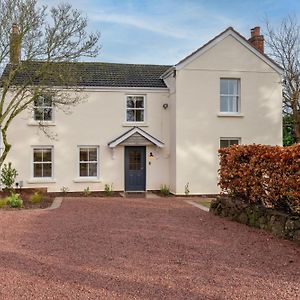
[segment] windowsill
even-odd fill
[[[27,125],[30,126],[54,126],[56,125],[54,121],[39,121],[32,120],[28,121]]]
[[[82,178],[78,177],[80,178],[76,178],[72,181],[75,183],[99,183],[103,181],[99,178],[87,177],[80,177]]]
[[[32,178],[28,180],[27,179],[27,183],[31,183],[29,184],[34,183],[56,183],[56,179],[52,178]]]
[[[229,113],[223,112],[221,112],[216,115],[219,117],[240,117],[240,118],[244,117],[244,114],[240,113],[233,113],[227,112]]]
[[[125,127],[148,127],[148,124],[145,122],[123,122],[122,126]]]

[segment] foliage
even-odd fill
[[[60,189],[62,193],[66,193],[69,192],[69,188],[64,186]]]
[[[22,199],[21,199],[19,194],[14,193],[13,192],[10,196],[6,197],[7,204],[11,207],[14,208],[20,208],[23,206],[23,202]]]
[[[0,208],[2,208],[6,206],[7,204],[7,198],[3,198],[5,199],[0,199]]]
[[[84,197],[85,195],[86,197],[90,195],[91,193],[90,189],[91,188],[87,187],[83,190]]]
[[[164,196],[166,196],[170,195],[170,190],[169,186],[165,185],[167,184],[162,184],[164,185],[161,185],[160,189],[160,193]]]
[[[113,182],[111,185],[107,184],[105,184],[104,191],[106,196],[112,196],[114,191],[113,190]]]
[[[283,88],[283,110],[285,115],[289,115],[293,121],[291,124],[292,126],[293,135],[298,144],[300,141],[300,65],[300,25],[296,15],[289,15],[283,19],[281,23],[276,27],[271,26],[267,20],[265,36],[267,45],[270,52],[268,53],[283,69],[283,82],[282,80]],[[286,141],[289,143],[292,141]]]
[[[283,145],[285,146],[289,146],[297,142],[296,141],[296,140],[293,128],[293,121],[290,115],[284,115],[283,118]]]
[[[220,178],[219,184],[223,192],[252,203],[256,203],[261,204],[267,207],[272,207],[294,213],[300,213],[300,143],[292,146],[287,147],[260,145],[235,145],[228,148],[219,149],[220,161],[220,168],[219,172]]]
[[[185,194],[186,196],[189,195],[190,192],[189,187],[189,182],[187,182],[185,186]]]
[[[85,99],[77,83],[80,77],[73,63],[84,57],[95,57],[99,52],[98,40],[100,36],[99,32],[87,33],[88,27],[87,19],[79,10],[72,8],[71,4],[59,4],[49,8],[45,5],[40,5],[38,0],[0,0],[0,34],[1,38],[0,49],[0,75],[5,67],[0,84],[0,129],[2,133],[3,145],[3,150],[0,156],[0,166],[2,165],[12,146],[9,141],[9,129],[15,119],[26,110],[32,109],[34,101],[45,95],[51,97],[53,105],[57,108],[67,112],[75,105]],[[50,136],[49,127],[45,126],[40,122],[40,129]],[[23,77],[22,84],[16,85],[16,78],[20,78],[20,73]],[[56,88],[63,85],[64,89]],[[35,84],[38,81],[41,85]]]
[[[37,204],[41,202],[42,200],[42,196],[40,192],[36,192],[30,197],[29,202],[32,204]]]
[[[10,161],[8,164],[4,164],[4,165],[1,171],[1,183],[6,187],[4,188],[10,189],[12,188],[16,178],[18,174],[16,169],[12,167],[12,165]]]

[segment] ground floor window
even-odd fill
[[[240,138],[221,138],[220,141],[220,148],[224,148],[229,147],[233,145],[239,145],[241,140]]]
[[[98,177],[99,159],[98,161],[99,152],[99,148],[94,146],[82,146],[84,147],[79,147],[79,176],[82,177]]]
[[[53,175],[53,148],[51,147],[37,147],[33,148],[33,177],[36,178],[51,178]]]

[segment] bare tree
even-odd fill
[[[297,20],[296,16],[289,16],[284,18],[278,28],[273,28],[267,20],[266,25],[266,41],[270,51],[270,55],[277,63],[281,65],[284,70],[283,79],[283,113],[289,116],[292,122],[294,134],[298,144],[300,141],[300,25]]]
[[[66,111],[71,107],[78,104],[82,99],[78,84],[79,77],[75,62],[84,57],[95,57],[99,51],[98,42],[100,36],[98,32],[87,34],[87,18],[69,4],[62,4],[49,9],[45,6],[38,6],[37,0],[0,0],[0,74],[3,72],[0,82],[0,122],[3,147],[0,157],[0,168],[11,148],[8,135],[8,128],[13,124],[13,120],[24,111],[33,107],[34,103],[42,97],[49,97],[54,108]],[[45,130],[44,123],[40,122],[41,129]]]

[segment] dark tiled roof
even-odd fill
[[[32,84],[36,85],[40,84],[53,85],[65,85],[64,74],[72,74],[72,80],[68,81],[68,85],[95,87],[126,87],[157,88],[166,88],[164,81],[159,77],[172,66],[166,65],[151,65],[129,64],[106,63],[96,62],[85,62],[63,63],[53,63],[52,65],[54,72],[50,72],[43,80],[39,79],[34,79],[34,75],[37,70],[39,70],[44,63],[40,61],[32,61],[30,62],[22,62],[23,68],[17,75],[14,80],[14,85],[22,84],[27,78],[32,78]],[[12,65],[7,65],[2,76],[2,80],[6,77]],[[61,79],[56,79],[58,74],[61,75]],[[51,74],[55,74],[55,76],[51,76]]]

